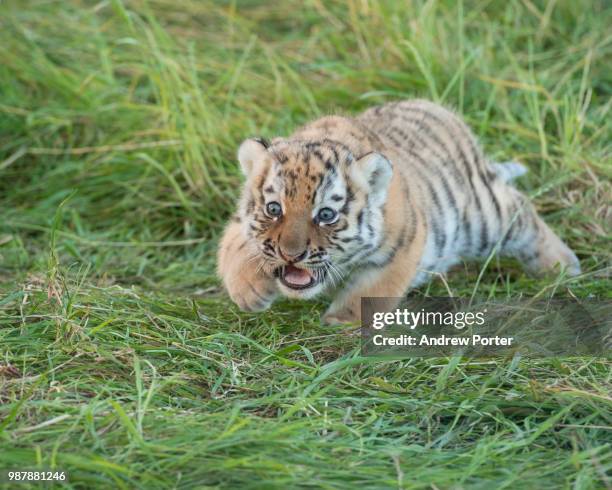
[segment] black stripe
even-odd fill
[[[266,149],[268,149],[270,146],[270,142],[266,138],[260,137],[254,137],[252,139],[262,145]]]
[[[260,295],[256,290],[251,283],[248,283],[248,285],[252,293],[261,301],[265,303],[266,301],[267,303],[267,299]]]
[[[343,214],[348,215],[350,206],[350,204],[354,201],[355,197],[354,193],[350,185],[348,183],[346,189],[347,193],[346,200],[343,206],[340,210],[339,212]]]
[[[497,217],[500,222],[502,221],[502,215],[501,208],[499,202],[492,189],[490,184],[490,180],[484,175],[483,171],[479,169],[478,174],[485,187],[486,188],[495,208],[496,213]]]
[[[406,239],[409,243],[412,242],[416,233],[416,212],[410,204],[410,192],[409,185],[407,177],[404,173],[400,172],[400,181],[402,193],[404,197],[403,202],[403,208],[404,212],[402,213],[405,217],[406,212],[410,214],[407,221],[411,221],[412,225],[410,229],[410,237]]]
[[[439,256],[443,253],[446,243],[446,237],[444,232],[436,218],[438,217],[444,220],[444,216],[435,215],[432,213],[430,213],[431,220],[432,230],[434,234],[434,238],[436,247],[436,255]],[[428,179],[424,179],[429,192],[432,198],[437,209],[440,210],[442,209],[440,201],[438,196],[434,188],[431,183]]]
[[[418,132],[410,134],[410,137],[427,149],[436,157],[439,159],[441,164],[450,163],[452,167],[453,176],[464,186],[466,182],[465,177],[458,167],[454,163],[455,158],[448,147],[438,137],[433,130],[431,126],[427,125],[424,120],[401,117],[402,121],[416,124],[419,129],[423,129],[429,138],[428,140],[423,139]],[[446,158],[437,151],[439,149],[443,151],[446,157]],[[437,145],[437,146],[432,145],[432,141]]]
[[[463,209],[463,214],[461,222],[463,227],[464,235],[465,233],[466,242],[464,246],[465,251],[470,252],[472,248],[472,237],[471,222],[468,215],[468,211],[467,207]]]

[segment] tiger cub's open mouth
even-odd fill
[[[297,267],[292,265],[285,265],[276,270],[277,276],[284,285],[292,289],[300,290],[309,288],[318,283],[318,275],[314,273],[314,271]]]

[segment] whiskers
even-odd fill
[[[247,259],[247,264],[252,264],[253,262],[256,266],[256,270],[255,273],[258,274],[263,271],[270,273],[279,266],[278,265],[267,259],[266,256],[260,253],[259,250],[256,250],[250,254],[250,255]]]
[[[334,263],[330,261],[325,261],[322,269],[327,275],[333,288],[337,287],[342,283],[345,278],[345,275],[343,271],[337,267]]]

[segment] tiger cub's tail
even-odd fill
[[[497,177],[498,177],[505,182],[509,183],[528,172],[528,168],[519,162],[511,161],[499,163],[495,162],[490,163],[491,168]]]

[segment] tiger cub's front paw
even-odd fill
[[[239,306],[240,310],[253,312],[262,311],[268,309],[278,294],[275,284],[274,279],[263,274],[251,275],[247,273],[243,273],[226,282],[226,287],[232,301]]]
[[[263,270],[254,259],[257,255],[257,249],[243,233],[240,223],[234,221],[227,226],[219,247],[218,258],[218,273],[232,301],[245,311],[263,311],[269,307],[278,294],[275,277]]]

